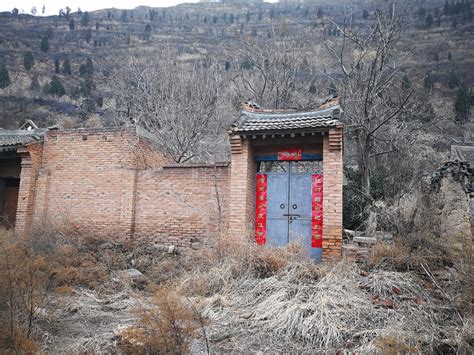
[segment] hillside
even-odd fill
[[[0,13],[0,59],[6,66],[12,84],[0,91],[0,127],[15,127],[28,117],[43,125],[61,124],[67,126],[81,126],[89,119],[89,125],[108,124],[111,115],[108,110],[111,89],[106,79],[110,71],[124,65],[130,56],[141,56],[158,59],[163,47],[173,47],[178,61],[198,61],[215,60],[231,78],[233,68],[228,64],[238,60],[242,40],[257,40],[266,38],[275,26],[284,26],[288,33],[306,33],[314,54],[321,67],[316,85],[322,88],[329,86],[328,77],[335,67],[326,59],[324,41],[337,41],[340,34],[335,26],[343,24],[345,14],[350,13],[352,22],[361,28],[371,20],[374,6],[363,2],[353,3],[321,1],[313,3],[239,4],[207,3],[185,4],[168,8],[139,7],[132,10],[106,9],[89,13],[64,13],[60,16],[38,17],[22,14]],[[431,97],[435,112],[448,123],[449,136],[462,136],[465,128],[450,124],[454,117],[453,104],[457,89],[461,84],[472,88],[474,61],[472,50],[474,39],[474,24],[471,10],[452,9],[447,12],[442,1],[432,0],[408,7],[405,19],[403,47],[411,52],[404,68],[416,82],[428,77],[432,88]],[[54,74],[64,86],[64,94],[51,92],[49,87]],[[84,73],[88,58],[92,59],[92,81],[87,81]],[[28,71],[24,66],[25,55],[28,51],[32,54],[33,64]],[[249,97],[239,97],[232,91],[231,96],[233,105]],[[70,63],[70,72],[63,67],[67,58]],[[41,46],[42,41],[47,42],[47,50]],[[379,3],[389,10],[390,5]],[[226,114],[231,115],[236,112],[231,110]],[[324,89],[317,93],[324,95]]]

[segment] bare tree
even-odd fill
[[[172,55],[168,54],[158,60],[150,60],[139,56],[130,58],[125,66],[114,72],[110,79],[113,97],[111,108],[119,122],[127,124],[133,123],[144,128],[156,136],[162,151],[178,163],[182,163],[192,160],[212,160],[217,150],[223,145],[225,128],[227,123],[224,107],[227,100],[223,97],[224,80],[216,63],[209,62],[201,63],[181,63],[173,60]]]
[[[339,69],[337,74],[332,78],[337,84],[338,91],[343,96],[347,137],[356,143],[356,153],[361,180],[362,192],[370,197],[370,184],[371,170],[374,159],[389,154],[399,152],[401,147],[413,145],[421,131],[431,118],[430,107],[416,82],[417,78],[404,73],[404,62],[410,52],[401,49],[400,36],[405,11],[403,10],[396,14],[392,11],[387,18],[380,9],[374,9],[375,19],[366,23],[366,27],[352,26],[349,15],[343,25],[334,24],[343,36],[331,41],[326,41],[326,47]]]
[[[238,57],[234,64],[232,80],[237,91],[236,95],[240,100],[249,99],[257,101],[260,105],[275,109],[296,107],[301,108],[313,106],[319,102],[316,95],[318,87],[314,85],[316,71],[315,58],[312,45],[307,39],[311,36],[291,33],[283,26],[276,28],[272,26],[266,39],[243,39]]]

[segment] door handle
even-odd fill
[[[292,217],[300,217],[300,215],[298,214],[283,214],[283,216]]]

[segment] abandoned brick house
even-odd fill
[[[0,129],[0,215],[5,226],[13,226],[20,233],[26,232],[32,225],[45,222],[75,228],[83,233],[146,240],[153,242],[194,248],[207,243],[220,233],[227,233],[233,237],[255,238],[255,243],[281,246],[296,240],[302,242],[316,259],[340,254],[342,239],[342,125],[339,120],[341,109],[337,98],[327,102],[312,112],[278,111],[263,110],[253,103],[244,105],[240,116],[229,130],[231,162],[216,164],[174,164],[157,149],[155,138],[138,127],[63,130],[37,128],[31,120],[18,130]]]

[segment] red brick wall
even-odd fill
[[[252,145],[248,139],[243,139],[238,136],[233,136],[231,140],[232,161],[230,169],[230,177],[229,204],[231,207],[229,211],[229,232],[232,237],[239,237],[252,238],[254,233],[255,184],[255,163]]]
[[[107,237],[138,238],[151,238],[154,242],[171,244],[187,247],[206,242],[207,237],[217,235],[219,228],[225,229],[227,219],[228,165],[206,166],[167,166],[171,162],[163,156],[152,142],[138,137],[130,132],[121,130],[93,130],[50,131],[45,138],[41,159],[25,153],[21,183],[26,187],[21,193],[31,195],[24,200],[31,202],[18,205],[23,207],[19,210],[22,229],[31,224],[33,216],[35,223],[50,223],[62,227],[74,228],[81,232]]]
[[[87,129],[89,130],[49,131],[43,143],[31,145],[19,152],[22,156],[22,166],[17,218],[17,230],[25,230],[34,222],[47,222],[76,228],[82,232],[103,236],[117,236],[127,238],[149,238],[153,241],[187,247],[206,242],[220,231],[229,232],[232,236],[252,238],[255,201],[255,169],[254,150],[251,140],[231,137],[232,166],[169,166],[170,161],[162,155],[152,141],[138,138],[133,132],[116,129]],[[324,219],[323,240],[324,256],[340,255],[342,230],[342,129],[334,129],[324,135],[323,142],[324,195]]]
[[[323,174],[324,178],[323,193],[323,258],[340,257],[342,252],[342,204],[343,170],[342,147],[342,128],[336,128],[325,134],[323,141]]]
[[[221,231],[226,230],[229,173],[227,165],[213,166],[170,166],[162,168],[143,171],[139,173],[135,227],[135,238],[147,237],[158,243],[170,244],[187,247],[209,242],[208,237],[216,236]]]
[[[165,161],[162,155],[153,150],[148,141],[138,139],[129,132],[121,130],[103,130],[91,129],[89,130],[49,131],[45,138],[43,149],[42,162],[37,179],[34,203],[34,219],[36,223],[47,222],[74,227],[84,232],[107,236],[112,235],[128,236],[133,232],[134,194],[136,187],[136,169],[140,167],[164,165]]]
[[[26,232],[32,222],[35,207],[34,204],[35,198],[37,191],[37,181],[41,165],[42,157],[43,143],[35,143],[28,146],[17,150],[21,157],[21,164],[20,183],[15,226],[16,231],[20,233]]]

